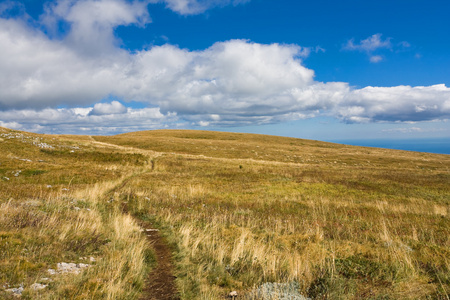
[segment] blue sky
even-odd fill
[[[165,128],[186,128],[263,133],[321,140],[429,138],[450,138],[450,56],[448,52],[450,45],[450,1],[366,1],[218,0],[150,0],[146,1],[106,0],[0,1],[0,126],[47,133],[112,134],[137,130]]]

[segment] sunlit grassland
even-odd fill
[[[392,298],[447,298],[449,290],[449,203],[450,161],[448,156],[354,147],[274,137],[175,131],[163,131],[155,133],[139,133],[100,139],[123,145],[170,152],[156,160],[153,172],[137,177],[124,188],[123,194],[132,195],[134,208],[141,216],[158,220],[164,226],[177,249],[178,281],[181,293],[186,298],[214,299],[224,297],[230,290],[239,290],[242,294],[265,282],[299,282],[304,295],[314,298]]]
[[[117,204],[112,200],[115,196],[111,191],[122,183],[123,179],[145,168],[147,158],[139,154],[116,153],[110,150],[94,146],[83,138],[63,138],[11,131],[1,129],[0,153],[0,298],[15,298],[3,289],[23,286],[25,290],[22,295],[22,299],[128,299],[138,296],[152,256],[141,234],[140,229],[129,215],[124,215]],[[56,269],[56,265],[61,262],[88,263],[90,267],[80,274],[50,276],[47,269]],[[44,290],[34,291],[29,288],[34,282],[49,285]],[[90,262],[90,257],[94,258],[96,262]]]
[[[315,299],[447,299],[450,292],[450,156],[348,146],[320,142],[269,136],[212,132],[164,130],[132,133],[110,137],[25,135],[40,138],[54,149],[44,149],[17,139],[2,138],[0,142],[0,202],[2,213],[0,217],[0,284],[28,285],[48,276],[45,271],[61,261],[80,262],[79,257],[93,256],[98,260],[83,273],[74,277],[60,276],[43,292],[26,291],[24,298],[87,298],[132,299],[137,297],[152,258],[134,220],[120,209],[126,201],[130,214],[156,223],[173,247],[178,288],[182,299],[222,299],[234,289],[242,296],[264,282],[297,283],[302,294]]]

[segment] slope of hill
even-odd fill
[[[450,156],[350,146],[273,136],[198,131],[168,130],[129,133],[110,137],[91,136],[50,136],[0,129],[0,287],[0,297],[12,297],[12,293],[5,290],[23,285],[22,297],[49,299],[64,298],[81,298],[136,299],[145,284],[145,276],[159,261],[139,230],[138,221],[152,222],[172,247],[178,295],[183,299],[223,299],[232,291],[257,299],[273,299],[263,294],[267,285],[316,299],[407,298],[447,298],[450,291],[450,226],[449,215],[450,193]],[[58,264],[62,262],[89,264],[76,274],[58,274]],[[47,286],[39,291],[32,288],[35,282]],[[48,269],[55,269],[57,274],[49,276]]]

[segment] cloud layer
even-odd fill
[[[68,132],[73,132],[75,128],[92,128],[101,124],[113,131],[117,128],[143,129],[169,125],[187,124],[227,126],[265,124],[325,115],[335,117],[347,122],[412,122],[449,119],[450,115],[450,89],[443,85],[420,87],[401,86],[395,87],[370,87],[354,89],[344,82],[321,83],[314,80],[314,71],[304,67],[303,61],[312,50],[297,45],[259,44],[244,40],[233,40],[217,43],[202,51],[192,51],[169,44],[131,53],[119,47],[120,41],[114,35],[114,29],[121,25],[144,26],[151,21],[147,6],[151,1],[99,0],[61,0],[47,6],[38,26],[32,26],[26,16],[15,18],[0,18],[0,120],[0,124],[20,129],[37,130],[57,125]],[[199,13],[215,6],[236,5],[247,1],[232,1],[168,0],[163,2],[171,9],[181,14]],[[373,62],[380,62],[383,57],[372,54],[375,50],[392,47],[390,38],[383,40],[379,34],[360,42],[348,41],[347,50],[356,50],[369,53]],[[62,37],[51,33],[62,22],[69,27]],[[150,108],[139,109],[127,107],[127,101],[139,101]],[[105,102],[110,96],[122,101]]]
[[[100,115],[92,112],[96,109],[88,106],[88,108],[54,109],[50,108],[37,111],[29,109],[19,110],[0,111],[0,126],[26,131],[41,132],[59,134],[100,134],[104,135],[143,130],[165,128],[180,123],[176,115],[172,114],[165,115],[161,114],[158,108],[133,109],[129,108],[122,112],[113,111],[110,113],[103,111]]]

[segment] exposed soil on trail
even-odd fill
[[[157,261],[157,265],[149,274],[140,300],[176,300],[180,299],[177,294],[175,282],[175,276],[173,276],[173,272],[172,255],[169,247],[156,229],[154,229],[153,225],[149,222],[140,221],[139,224],[143,228],[148,240],[153,246],[153,247]]]
[[[156,267],[149,273],[144,286],[140,300],[179,300],[175,282],[176,277],[173,274],[172,253],[167,243],[150,221],[144,221],[136,217],[135,219],[141,228],[142,228],[147,240],[152,247],[155,253],[156,263]],[[117,190],[122,189],[133,178],[131,177],[126,179],[118,186],[109,192],[112,194]],[[128,203],[122,203],[122,211],[125,213],[129,213]]]
[[[167,243],[150,221],[144,221],[135,217],[136,221],[144,231],[143,232],[155,252],[156,266],[149,274],[146,280],[140,300],[179,300],[175,282],[176,277],[173,274],[172,253]],[[118,148],[124,150],[141,153],[150,154],[154,158],[160,155],[158,153],[146,150],[141,150],[131,147],[126,147],[108,143],[98,142],[91,135],[90,138],[93,142],[95,144],[108,147]],[[123,180],[123,182],[108,193],[112,195],[117,191],[122,189],[137,175],[135,174]],[[125,213],[129,213],[128,203],[122,203],[122,211]],[[154,162],[152,160],[151,169],[153,170],[154,166]]]

